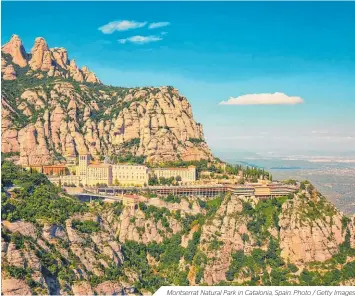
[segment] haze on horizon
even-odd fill
[[[348,154],[355,150],[355,43],[355,2],[276,2],[272,3],[252,2],[211,2],[207,3],[189,2],[178,3],[164,2],[154,3],[87,2],[2,2],[2,44],[8,41],[12,34],[19,34],[29,53],[35,37],[43,36],[51,47],[66,47],[73,58],[90,67],[104,83],[120,86],[172,85],[180,90],[191,102],[196,120],[202,123],[207,141],[214,153],[232,154],[238,151],[260,152],[309,153]],[[73,17],[74,10],[81,12]]]

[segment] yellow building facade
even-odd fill
[[[161,177],[168,178],[180,176],[182,182],[195,182],[196,180],[196,167],[192,166],[187,167],[189,168],[156,168],[152,169],[153,173],[158,179]]]
[[[255,186],[254,188],[255,192],[254,190],[254,194],[257,198],[257,196],[269,196],[271,195],[271,191],[270,187],[269,187],[265,185],[263,186]]]
[[[148,184],[148,180],[149,176],[147,167],[143,165],[113,165],[104,163],[100,164],[90,164],[90,155],[85,154],[83,155],[79,155],[79,162],[77,167],[76,174],[80,179],[81,183],[84,185],[94,186],[98,184],[115,185],[124,185],[143,186]]]
[[[111,185],[112,183],[112,168],[110,165],[106,164],[92,164],[87,167],[86,180],[86,185],[93,186],[97,185],[98,184],[102,184]]]
[[[148,169],[146,166],[140,165],[112,165],[112,177],[113,185],[133,185],[144,186],[148,184]]]

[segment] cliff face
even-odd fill
[[[289,201],[284,204],[282,214],[280,217],[280,239],[282,252],[281,255],[286,258],[290,258],[292,262],[301,263],[316,261],[326,261],[339,252],[339,245],[345,242],[346,230],[346,224],[343,223],[344,216],[331,204],[325,200],[326,199],[315,192],[311,194],[303,190],[304,193],[296,195],[294,199]],[[349,227],[354,228],[350,223]]]
[[[27,66],[27,55],[22,43],[20,39],[17,35],[13,35],[10,41],[3,46],[2,49],[2,53],[9,54],[12,58],[12,62],[15,64],[20,65],[18,66],[23,67]]]
[[[31,270],[31,278],[37,284],[31,288],[28,282],[20,278],[15,279],[8,274],[4,273],[2,277],[2,293],[9,295],[30,295],[35,291],[40,294],[46,294],[57,295],[66,294],[69,289],[77,294],[88,294],[86,293],[80,293],[82,284],[77,283],[69,287],[65,277],[75,276],[78,280],[88,278],[90,274],[99,277],[104,275],[104,270],[109,268],[114,265],[118,266],[122,265],[123,257],[119,243],[108,232],[103,229],[90,235],[75,230],[72,226],[72,220],[77,219],[84,221],[97,221],[98,217],[94,215],[87,214],[85,215],[77,215],[67,220],[64,226],[45,224],[41,230],[31,223],[19,221],[14,223],[4,222],[3,227],[10,232],[28,238],[21,246],[11,241],[7,243],[2,239],[2,256],[3,266],[11,266],[9,273],[13,270]],[[48,266],[43,261],[46,253],[51,255],[46,256],[55,264],[56,260],[61,260],[64,262],[73,262],[69,274],[61,274],[60,278],[65,279],[60,281],[57,277],[53,277],[53,270],[45,271]],[[96,287],[96,292],[104,287],[109,290],[108,294],[120,293],[124,291],[124,287],[116,283],[111,285],[109,280]],[[51,253],[50,248],[55,246],[55,254]],[[86,290],[91,289],[90,285],[86,285]],[[36,244],[31,243],[31,240],[35,240]],[[18,282],[14,287],[14,281]]]
[[[74,60],[69,60],[67,52],[64,48],[49,48],[43,38],[37,38],[30,55],[26,54],[20,39],[14,35],[10,41],[1,48],[4,54],[2,62],[3,81],[2,100],[2,152],[20,152],[20,164],[47,164],[83,153],[90,153],[95,157],[118,154],[125,155],[142,156],[148,161],[193,160],[208,159],[213,157],[204,139],[202,126],[194,121],[191,106],[187,99],[179,94],[177,90],[171,87],[124,88],[104,86],[87,67],[79,69]]]
[[[309,269],[317,272],[329,268],[336,270],[334,258],[343,253],[344,262],[351,262],[355,259],[353,251],[344,256],[344,248],[355,249],[355,215],[351,218],[346,217],[314,189],[310,194],[307,189],[296,193],[292,198],[281,198],[263,201],[254,197],[248,198],[237,196],[232,196],[225,198],[215,214],[206,221],[202,227],[199,248],[205,254],[207,259],[203,265],[203,278],[199,281],[212,285],[227,281],[238,283],[269,284],[279,285],[281,283],[272,279],[274,270],[280,271],[286,263],[295,265],[299,271],[289,278],[291,284],[306,284],[298,276]],[[196,284],[196,275],[190,280],[190,284]],[[265,277],[258,279],[263,273]],[[318,284],[322,282],[319,278]]]

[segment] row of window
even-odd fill
[[[127,170],[127,169],[131,170],[135,169],[142,170],[146,170],[147,168],[148,167],[140,166],[112,166],[112,169],[115,170]]]
[[[133,180],[142,179],[146,179],[146,176],[135,176],[137,177],[130,176],[132,177],[128,176],[122,175],[124,176],[118,175],[118,176],[114,176],[113,179],[117,178],[118,179],[129,179]]]
[[[186,177],[184,176],[189,177],[190,177],[194,175],[195,174],[188,173],[187,175],[186,173],[180,174],[172,173],[174,174],[159,173],[155,175],[159,176],[158,177],[162,176],[164,177],[168,176],[170,177],[175,176],[173,177],[177,176]]]
[[[100,176],[104,177],[108,177],[108,174],[107,173],[96,172],[88,174],[87,178],[88,177],[100,177]]]

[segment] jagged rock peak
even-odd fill
[[[77,66],[75,60],[76,59],[72,59],[71,61],[70,59],[70,68],[75,69],[75,70],[79,68]]]
[[[35,40],[34,48],[32,50],[38,46],[39,47],[43,47],[43,49],[48,50],[49,50],[46,40],[42,37],[37,37]]]
[[[101,82],[94,73],[89,70],[88,67],[84,66],[83,65],[82,69],[81,69],[84,75],[85,82],[86,81],[92,83],[101,83]]]
[[[84,75],[81,70],[80,70],[76,64],[75,60],[73,58],[71,61],[70,59],[69,72],[70,70],[70,75],[74,80],[80,82],[85,82]]]
[[[13,63],[23,67],[30,66],[31,70],[38,71],[47,72],[47,76],[51,77],[55,76],[56,77],[71,78],[79,82],[85,82],[102,84],[93,72],[89,71],[87,67],[79,68],[74,60],[69,60],[68,53],[66,49],[62,47],[49,48],[49,47],[46,41],[43,37],[37,37],[31,51],[31,55],[27,55],[27,54],[18,35],[13,34],[9,42],[2,47],[2,52],[11,56]],[[2,61],[2,72],[5,73],[5,65],[12,62],[8,58]],[[13,72],[11,67],[8,67],[7,72],[9,74]],[[16,79],[16,76],[10,75],[7,78]],[[44,77],[44,73],[38,75]],[[31,75],[32,71],[27,73]]]
[[[2,51],[3,53],[11,55],[13,62],[21,67],[25,67],[27,65],[27,61],[26,59],[27,55],[22,43],[22,42],[18,35],[14,34],[13,34],[11,38],[8,43],[7,43],[2,47]]]
[[[35,43],[31,51],[32,57],[30,61],[29,62],[31,69],[36,70],[48,71],[50,70],[51,62],[51,53],[48,47],[47,43],[44,38],[40,37],[35,38]]]
[[[52,53],[54,59],[57,64],[64,69],[67,69],[68,65],[68,53],[66,49],[61,47],[60,48],[56,47],[50,49]]]

